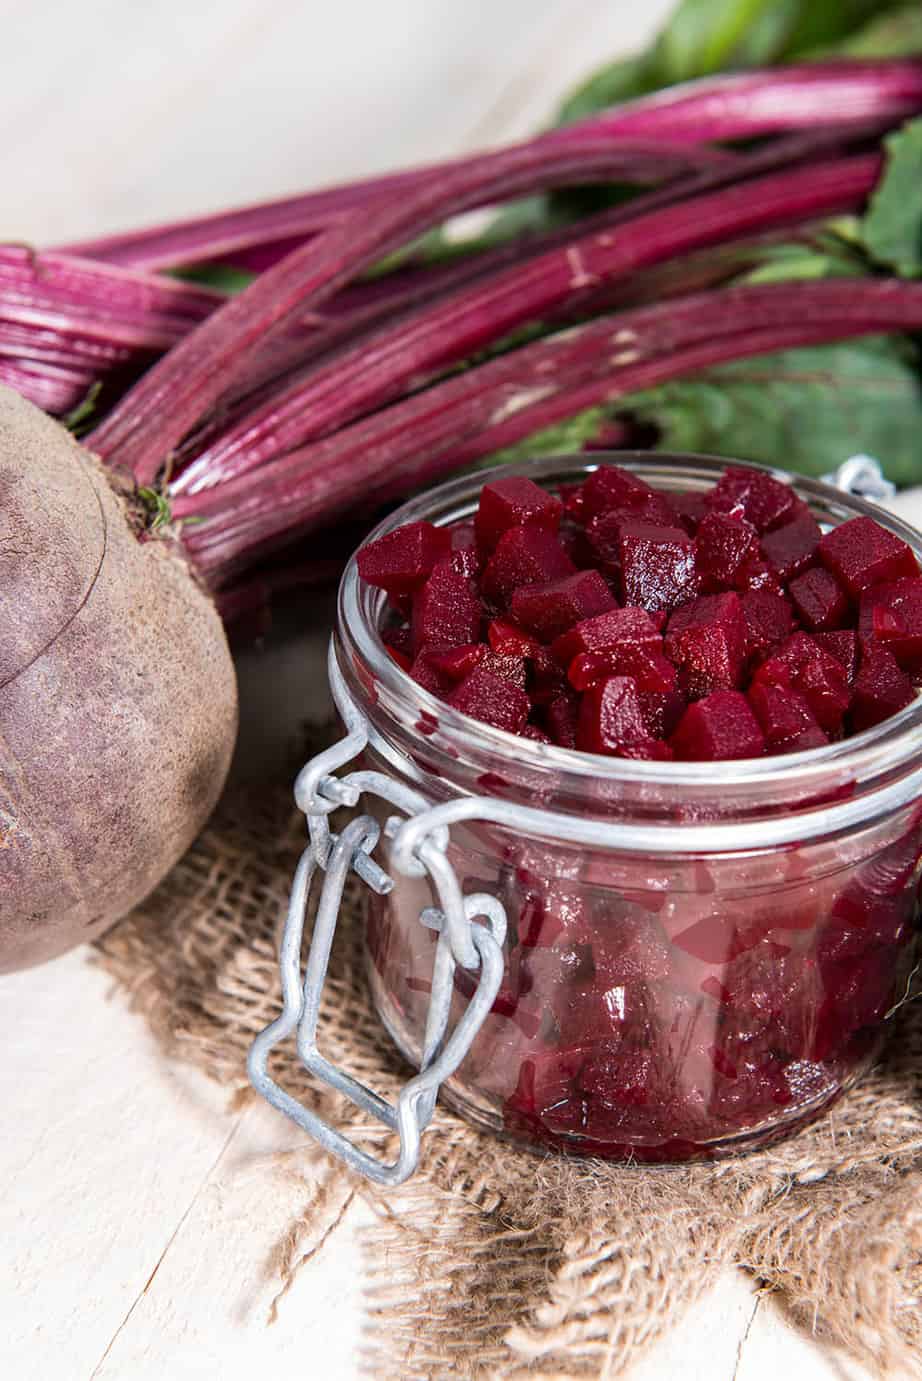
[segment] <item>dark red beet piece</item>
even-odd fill
[[[847,594],[832,574],[823,567],[809,569],[789,582],[788,591],[793,607],[803,627],[812,632],[824,632],[835,631],[844,627],[851,621],[851,606]]]
[[[756,683],[749,689],[748,698],[765,736],[767,751],[771,754],[804,751],[826,745],[830,741],[817,722],[806,698],[798,692],[766,683]]]
[[[539,644],[526,632],[509,621],[501,619],[495,619],[490,622],[487,631],[488,642],[493,651],[503,656],[513,656],[523,660],[532,656],[538,650]]]
[[[640,692],[638,697],[644,722],[651,736],[658,739],[667,740],[671,738],[686,709],[687,700],[677,691],[662,693]]]
[[[700,597],[672,614],[663,643],[666,654],[678,669],[680,688],[688,698],[695,699],[718,690],[736,689],[741,684],[745,657],[745,627],[741,599],[734,593]]]
[[[510,528],[501,537],[482,575],[481,588],[483,595],[503,608],[507,605],[515,590],[522,586],[558,580],[576,573],[576,567],[564,550],[555,534],[539,526],[524,525]]]
[[[545,731],[535,724],[527,724],[522,731],[523,737],[532,741],[544,744],[551,745],[553,741],[550,736]]]
[[[853,683],[858,667],[858,637],[853,628],[829,633],[820,633],[812,635],[816,645],[840,662],[846,672],[848,684]]]
[[[414,647],[419,651],[427,642],[452,645],[471,643],[478,640],[483,610],[480,602],[467,581],[447,561],[438,563],[420,590],[414,594],[412,620]]]
[[[912,550],[907,543],[869,517],[863,516],[847,521],[824,535],[819,545],[819,557],[825,567],[833,574],[856,600],[867,587],[919,575],[919,568]]]
[[[724,690],[713,693],[688,707],[670,741],[676,758],[689,761],[709,761],[757,757],[763,755],[765,743],[759,724],[745,696],[738,691]]]
[[[559,527],[563,511],[562,501],[541,488],[528,478],[514,476],[490,482],[481,491],[475,523],[476,538],[485,551],[493,551],[504,533],[515,526],[535,525],[555,533]]]
[[[447,697],[449,705],[488,724],[512,733],[520,733],[527,721],[531,706],[527,693],[479,664]]]
[[[693,537],[696,533],[700,522],[710,510],[706,493],[666,491],[665,496],[679,524]]]
[[[729,468],[706,497],[711,510],[728,513],[738,513],[749,521],[760,534],[779,526],[787,521],[797,500],[791,487],[762,472],[747,469]]]
[[[549,649],[541,645],[529,660],[530,673],[529,689],[533,704],[544,705],[557,696],[567,691],[568,687],[565,672]]]
[[[635,681],[626,677],[610,677],[588,688],[583,696],[580,705],[576,739],[580,751],[647,759],[664,759],[670,756],[667,746],[649,737],[642,713]]]
[[[614,509],[628,509],[641,506],[654,492],[650,486],[629,471],[616,466],[601,466],[588,476],[582,487],[580,521],[587,523],[598,514]]]
[[[428,661],[438,674],[453,682],[461,680],[474,669],[489,651],[484,643],[470,643],[446,648],[435,646],[426,647],[423,652]]]
[[[596,564],[606,571],[616,572],[620,564],[619,540],[622,524],[627,521],[643,522],[652,526],[673,529],[682,525],[676,523],[676,516],[664,497],[651,491],[642,503],[629,507],[617,507],[598,514],[589,521],[585,529],[586,537]]]
[[[758,668],[753,679],[753,683],[771,684],[803,693],[817,721],[827,734],[839,733],[850,698],[845,669],[837,659],[826,652],[806,633],[795,633]]]
[[[849,717],[853,732],[860,732],[881,722],[913,702],[915,698],[915,691],[909,678],[901,669],[892,653],[885,647],[871,639],[863,640],[860,667],[853,686]]]
[[[409,655],[393,645],[385,644],[388,652],[393,661],[405,671],[410,671],[412,666],[412,659]]]
[[[862,638],[872,638],[891,652],[903,670],[913,677],[922,676],[922,579],[914,576],[872,587],[861,595],[858,630]]]
[[[767,590],[751,590],[741,595],[741,604],[744,622],[744,646],[746,657],[760,661],[794,632],[795,622],[789,602],[785,597]]]
[[[452,684],[450,678],[437,667],[433,660],[433,655],[451,650],[434,645],[423,647],[417,654],[409,668],[409,673],[413,679],[426,690],[437,696],[444,697]]]
[[[572,659],[567,673],[570,684],[578,691],[585,691],[588,687],[609,676],[629,677],[635,681],[638,691],[646,693],[666,694],[677,690],[677,675],[675,667],[661,652],[652,647],[641,644],[623,644],[604,653],[583,653]]]
[[[762,591],[784,596],[783,583],[762,556],[758,555],[749,559],[739,570],[734,586],[740,593]]]
[[[704,590],[714,592],[736,586],[750,559],[758,557],[758,537],[755,527],[739,513],[713,511],[706,515],[698,528],[694,543],[696,565]]]
[[[411,594],[430,576],[436,564],[448,556],[451,542],[448,530],[423,521],[404,525],[361,548],[357,556],[359,575],[369,584],[385,590],[391,595]]]
[[[477,580],[483,565],[473,522],[466,520],[456,523],[450,528],[451,544],[451,563],[454,569],[468,580]]]
[[[806,505],[798,504],[798,511],[791,521],[764,535],[761,540],[761,551],[770,568],[782,582],[787,582],[810,566],[816,558],[822,534],[818,524]]]
[[[597,570],[585,570],[556,581],[517,588],[512,596],[511,611],[514,619],[544,642],[551,642],[579,622],[614,609],[618,606],[606,582]]]
[[[660,610],[670,611],[694,597],[699,587],[693,542],[683,529],[660,527],[629,519],[621,524],[619,542],[620,572],[620,587],[625,605],[645,608],[649,611]]]
[[[525,659],[512,653],[508,654],[499,653],[487,648],[479,664],[484,669],[525,691],[528,679],[528,668]]]
[[[658,651],[662,645],[662,637],[655,622],[643,608],[628,608],[614,610],[582,621],[554,641],[551,650],[556,659],[564,666],[569,666],[574,657],[582,653],[603,653],[627,644],[644,646]]]
[[[579,704],[578,697],[567,692],[552,698],[545,707],[543,716],[545,725],[555,743],[561,747],[576,748],[576,732],[579,713]]]

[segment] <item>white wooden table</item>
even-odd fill
[[[643,43],[671,1],[496,0],[338,0],[334,5],[288,0],[202,0],[197,4],[85,0],[81,6],[0,0],[4,59],[0,84],[0,141],[6,237],[48,243],[301,189],[308,185],[495,142],[533,129],[571,82],[608,54]],[[244,1381],[278,1375],[348,1381],[357,1376],[361,1265],[356,1235],[363,1211],[357,1207],[326,1251],[304,1269],[269,1327],[272,1286],[268,1257],[304,1193],[268,1171],[266,1156],[296,1143],[290,1130],[265,1109],[229,1112],[223,1092],[192,1070],[164,1062],[143,1024],[79,951],[43,968],[0,980],[4,1051],[0,1072],[0,1376],[15,1381],[181,1381],[194,1377]],[[861,1381],[860,1368],[792,1331],[743,1276],[729,1272],[680,1328],[632,1371],[630,1381],[751,1381],[795,1374],[807,1381]],[[320,662],[290,648],[248,653],[240,666],[252,751],[266,753],[266,724],[276,745],[322,695]],[[327,631],[311,629],[316,650]]]

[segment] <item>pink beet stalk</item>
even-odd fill
[[[552,316],[565,302],[571,306],[639,270],[731,238],[860,208],[876,181],[881,164],[877,155],[863,155],[736,185],[630,221],[617,234],[606,230],[587,236],[575,236],[565,246],[479,280],[359,342],[293,381],[205,450],[177,479],[176,493],[189,493],[259,467],[267,460],[327,434],[423,382],[433,372],[466,357],[526,322]]]
[[[663,150],[691,149],[707,142],[751,138],[793,129],[874,120],[896,122],[922,108],[922,61],[904,60],[810,64],[739,74],[722,75],[674,87],[539,137],[538,144],[564,146],[590,129],[611,140],[654,141]],[[484,156],[480,156],[375,177],[271,203],[69,245],[68,251],[126,266],[153,269],[168,268],[235,256],[242,262],[255,253],[254,268],[262,269],[304,240],[327,229],[353,211],[395,196],[399,198],[434,179],[457,174]],[[662,167],[653,180],[670,174]]]

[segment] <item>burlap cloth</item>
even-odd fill
[[[519,1152],[471,1128],[441,1107],[424,1139],[423,1166],[398,1199],[379,1195],[321,1158],[310,1167],[318,1186],[307,1214],[293,1191],[292,1225],[277,1262],[281,1284],[325,1241],[355,1193],[369,1193],[380,1213],[368,1239],[368,1371],[375,1378],[615,1376],[709,1287],[720,1270],[735,1263],[772,1289],[799,1324],[846,1347],[871,1368],[922,1375],[920,1308],[922,1289],[922,1003],[909,1000],[896,1015],[885,1055],[878,1068],[816,1124],[779,1147],[711,1167],[635,1169]],[[305,829],[286,789],[229,796],[198,842],[149,901],[96,945],[98,960],[128,993],[170,1055],[190,1062],[239,1094],[246,1088],[245,1055],[253,1036],[280,1011],[275,939]],[[375,1087],[391,1095],[407,1074],[370,1006],[361,952],[360,895],[352,892],[338,932],[322,1016],[321,1049]],[[283,1083],[343,1125],[361,1122],[344,1100],[316,1090],[286,1050],[276,1066]],[[362,1143],[385,1151],[386,1134],[368,1129]]]

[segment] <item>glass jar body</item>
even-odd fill
[[[475,820],[452,826],[448,854],[464,893],[489,893],[503,902],[508,920],[503,984],[487,1019],[444,1094],[466,1117],[533,1145],[617,1159],[673,1162],[719,1156],[770,1142],[829,1105],[871,1062],[912,967],[922,842],[922,812],[915,791],[898,789],[918,768],[918,757],[897,736],[798,756],[799,763],[695,765],[693,770],[598,759],[551,750],[461,721],[373,653],[381,609],[358,595],[347,574],[336,650],[345,680],[373,729],[365,765],[398,777],[433,804],[476,793],[618,826],[651,825],[651,847],[556,839],[552,828],[513,829]],[[419,1062],[428,1005],[436,937],[418,918],[434,900],[427,881],[397,876],[394,891],[368,904],[368,957],[373,996],[383,1021],[405,1056]],[[647,480],[672,489],[704,487],[700,460],[637,461]],[[452,521],[472,508],[477,484],[438,490],[414,516]],[[457,1020],[475,987],[476,975],[455,970],[452,1021]],[[819,829],[823,806],[855,803],[847,828]],[[541,480],[577,477],[587,458],[530,469]],[[779,821],[803,815],[805,836],[775,840]],[[844,499],[839,513],[818,513],[825,523],[853,515]]]

